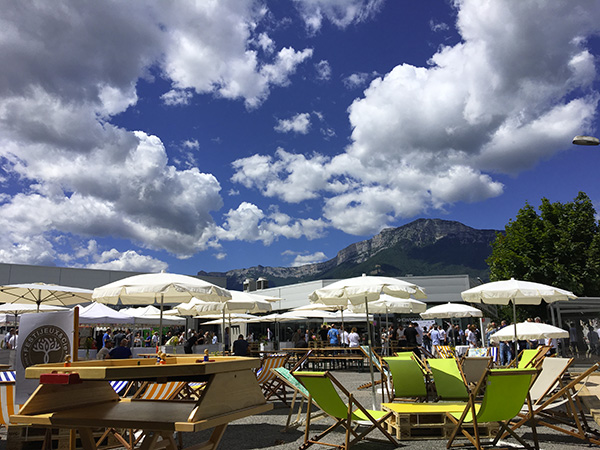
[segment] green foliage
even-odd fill
[[[503,233],[499,233],[492,245],[492,254],[487,260],[490,270],[490,277],[492,281],[512,278],[548,284],[572,291],[579,296],[600,296],[600,228],[595,216],[596,212],[589,197],[581,191],[573,201],[563,204],[558,202],[552,203],[543,197],[538,214],[532,206],[527,204],[519,211],[515,220],[510,220]]]

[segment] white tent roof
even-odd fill
[[[94,302],[84,307],[80,307],[79,316],[79,323],[84,324],[98,323],[105,324],[134,324],[135,319],[132,315],[124,314],[123,312],[117,311],[101,303]]]

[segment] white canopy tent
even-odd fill
[[[113,309],[101,303],[94,302],[84,307],[80,307],[79,316],[79,324],[135,324],[135,317]]]

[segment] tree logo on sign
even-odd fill
[[[24,368],[37,364],[44,364],[56,362],[63,362],[66,356],[70,354],[70,342],[67,333],[60,328],[54,325],[44,325],[33,330],[26,338],[21,346],[21,360]]]

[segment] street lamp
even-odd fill
[[[595,146],[600,145],[600,139],[597,138],[592,136],[578,135],[573,138],[572,143],[576,145],[591,146]]]

